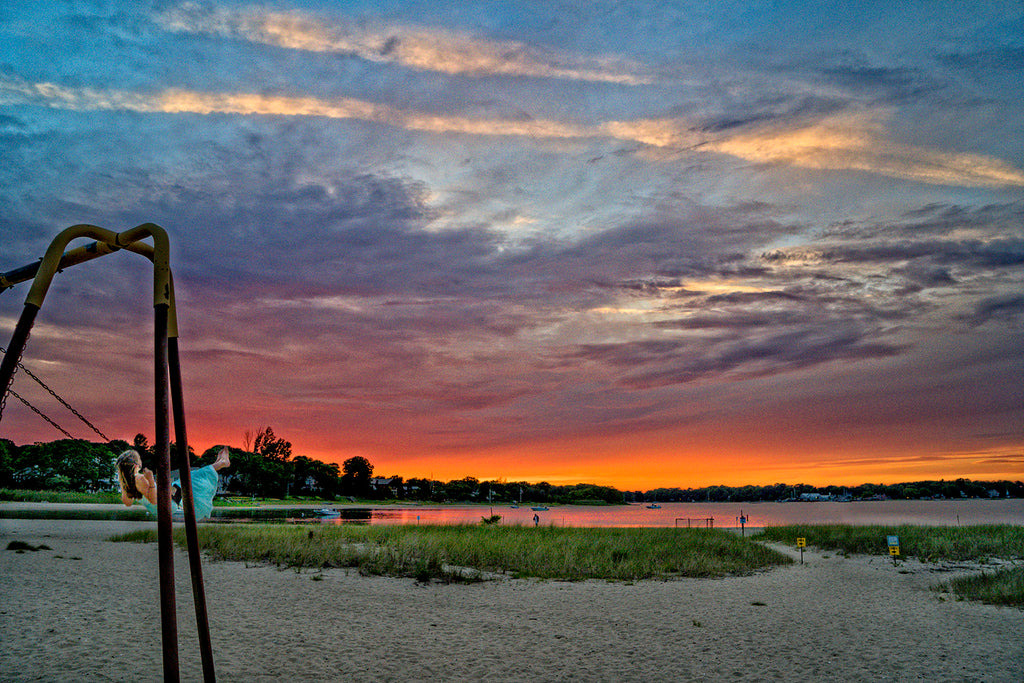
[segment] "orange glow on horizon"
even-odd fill
[[[888,452],[855,446],[841,452],[788,454],[777,448],[759,448],[748,444],[736,445],[732,451],[705,443],[685,448],[656,443],[667,436],[654,434],[635,442],[611,438],[540,444],[457,453],[404,452],[400,457],[373,449],[318,450],[293,444],[293,453],[340,465],[348,458],[359,455],[371,461],[376,475],[431,479],[444,482],[470,477],[483,481],[527,482],[566,485],[585,483],[609,486],[622,490],[649,490],[657,488],[698,488],[717,485],[730,486],[788,484],[854,486],[866,483],[892,484],[913,481],[967,478],[975,480],[1020,480],[1021,453],[1012,444],[985,452],[953,453],[940,451]],[[223,440],[203,438],[201,443],[220,444]],[[200,454],[208,447],[196,447]]]

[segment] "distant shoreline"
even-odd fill
[[[663,503],[655,510],[642,505],[602,506],[551,505],[547,510],[536,512],[526,505],[514,508],[506,504],[431,504],[343,502],[327,503],[268,503],[256,505],[217,506],[212,522],[239,521],[284,521],[327,524],[353,522],[381,524],[478,524],[484,516],[499,515],[501,524],[573,526],[711,526],[715,528],[751,530],[757,528],[798,524],[901,525],[962,526],[982,524],[1024,525],[1024,499],[968,499],[960,500],[819,502],[803,504],[785,503]],[[141,506],[126,507],[121,504],[81,503],[16,502],[0,502],[0,518],[148,520]],[[324,507],[342,513],[332,519],[321,519],[317,512]]]

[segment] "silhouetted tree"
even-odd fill
[[[365,458],[361,456],[355,456],[346,460],[342,465],[341,488],[346,495],[368,495],[370,488],[370,483],[373,473],[373,465]]]
[[[292,450],[291,443],[283,439],[276,437],[271,427],[267,426],[256,435],[253,444],[253,452],[275,461],[280,462],[285,462],[290,458]]]
[[[461,479],[449,481],[445,487],[449,500],[470,500],[479,497],[481,493],[479,480],[474,477],[465,477]]]
[[[315,495],[330,498],[338,494],[339,486],[340,469],[338,465],[333,463],[327,463],[300,455],[295,457],[288,463],[292,468],[292,479],[291,494],[296,495]]]
[[[139,433],[134,436],[131,448],[135,450],[142,457],[144,462],[146,462],[152,458],[154,454],[153,450],[148,443],[147,437],[143,433]]]
[[[291,469],[290,464],[273,460],[258,454],[234,449],[229,449],[232,464],[230,468],[222,471],[221,475],[224,479],[224,488],[228,491],[245,495],[253,495],[263,497],[284,497],[287,492]],[[209,455],[215,455],[219,450],[218,446],[205,451],[201,460],[206,461]]]

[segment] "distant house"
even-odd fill
[[[832,496],[827,494],[813,493],[803,493],[799,495],[799,500],[803,502],[810,502],[827,501],[832,500]]]
[[[399,493],[399,485],[398,478],[390,478],[376,477],[370,479],[370,485],[373,490],[377,492],[389,491],[393,497],[398,497]]]

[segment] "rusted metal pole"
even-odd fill
[[[36,305],[26,303],[17,324],[0,366],[0,397],[5,397],[12,381],[19,360],[27,343],[30,332],[39,309]]]
[[[190,470],[190,464],[187,441],[178,340],[177,336],[172,335],[168,340],[168,364],[170,384],[171,403],[175,430],[175,441],[178,452],[179,470],[179,479],[181,484],[186,536],[197,627],[203,671],[204,681],[211,683],[216,680],[206,604],[200,551],[197,534],[197,524]]]
[[[168,306],[165,302],[154,306],[155,316],[155,333],[154,355],[155,379],[154,385],[156,466],[159,579],[161,606],[161,623],[164,681],[179,681],[178,649],[173,554],[169,436],[168,413],[168,339],[167,335]]]

